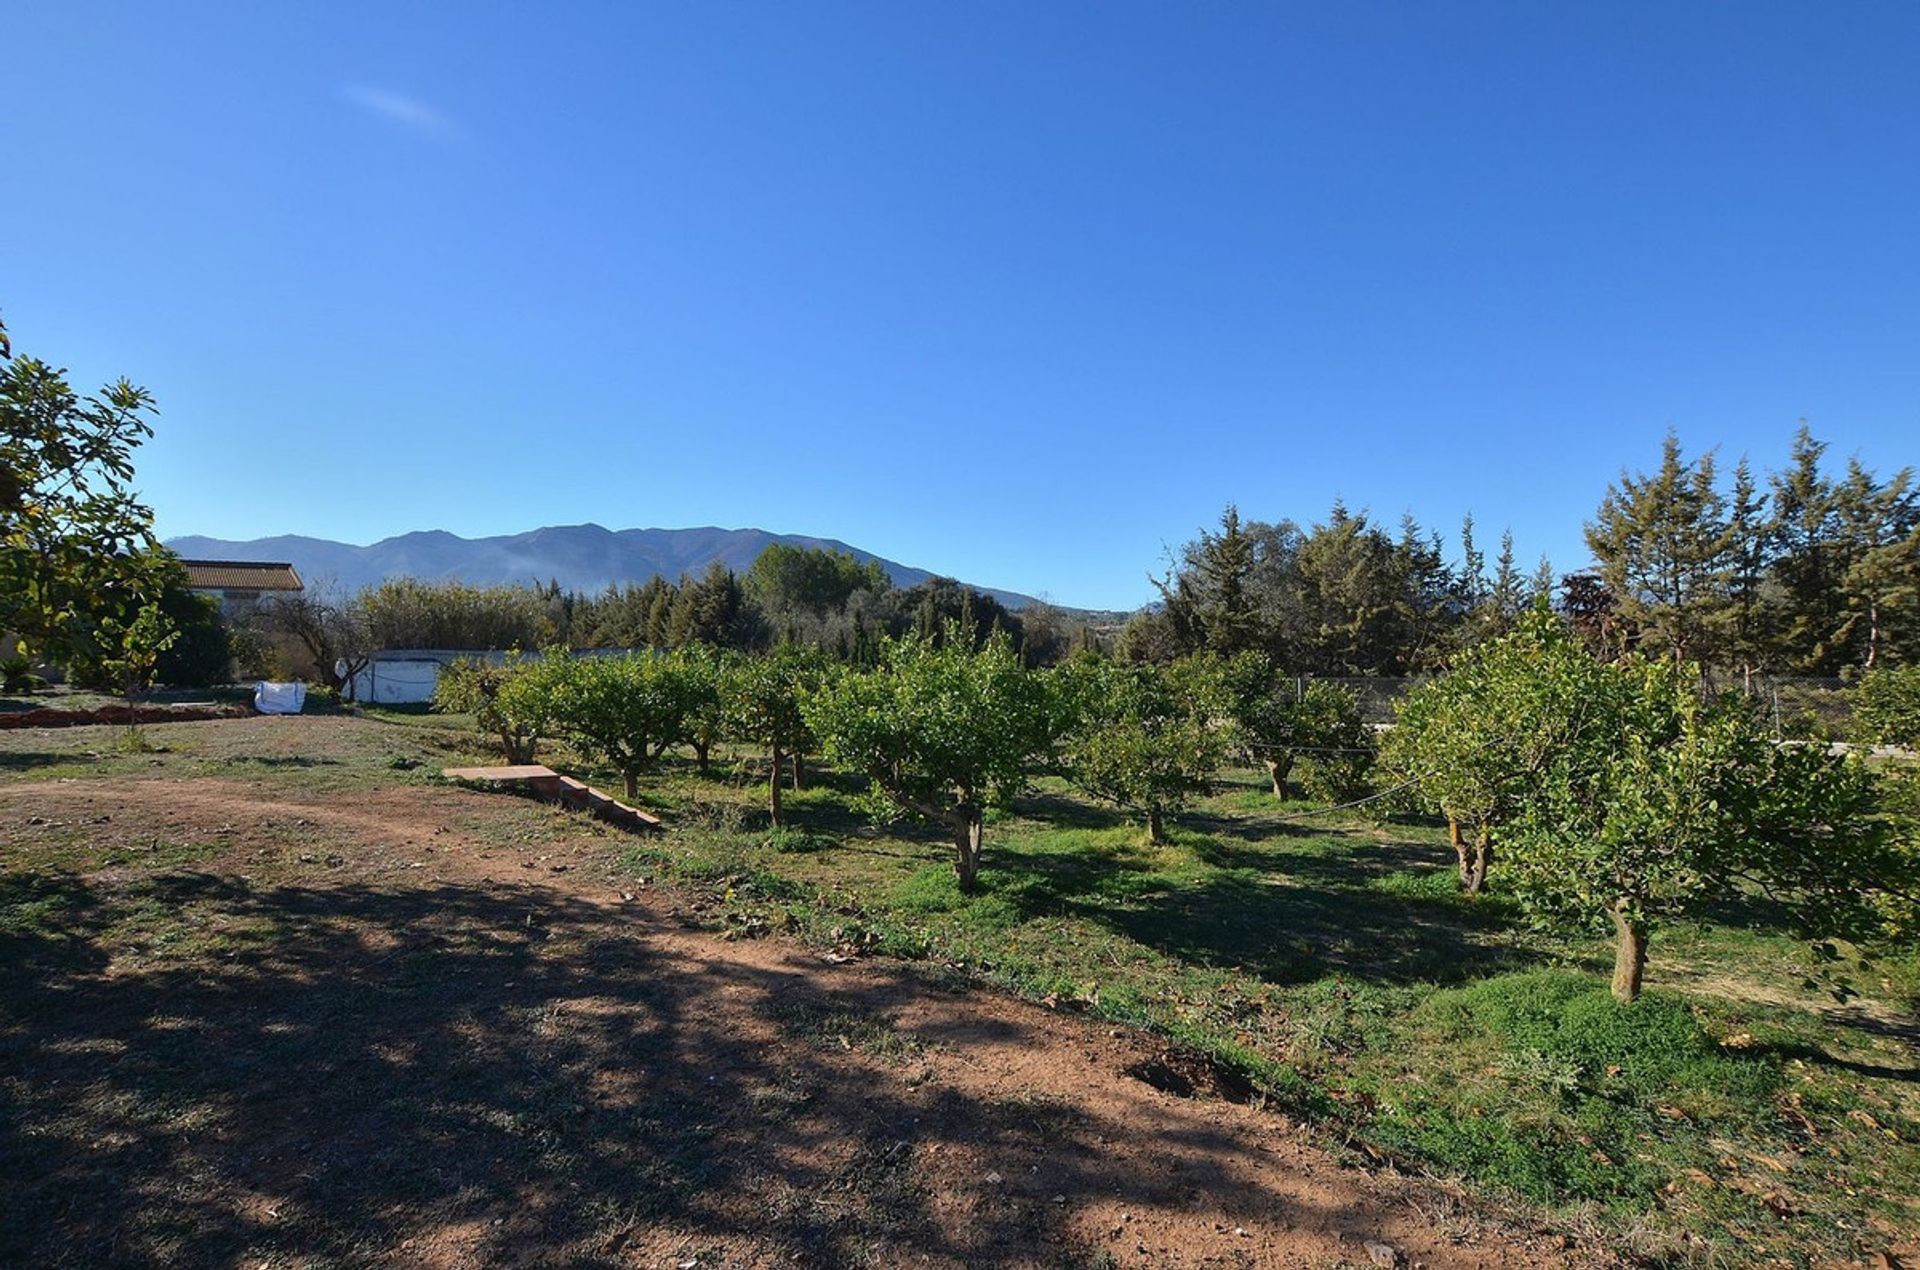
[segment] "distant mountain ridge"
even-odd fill
[[[350,592],[397,577],[487,585],[557,582],[568,590],[597,594],[611,585],[642,584],[656,575],[675,581],[683,574],[698,575],[716,560],[741,573],[773,543],[847,551],[862,562],[878,561],[897,586],[911,586],[937,575],[834,540],[800,534],[778,534],[756,528],[730,529],[715,527],[610,530],[596,524],[545,527],[518,534],[467,539],[443,530],[415,531],[361,546],[307,536],[285,535],[242,541],[190,535],[167,539],[166,546],[188,559],[246,559],[291,562],[310,587],[328,584]],[[1014,610],[1036,602],[1032,596],[989,587],[976,587]]]

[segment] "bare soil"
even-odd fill
[[[45,925],[0,939],[0,1169],[8,1179],[0,1263],[18,1265],[784,1266],[1232,1267],[1364,1265],[1538,1266],[1585,1256],[1559,1236],[1495,1222],[1440,1185],[1344,1166],[1289,1119],[1238,1101],[1233,1081],[1147,1037],[875,959],[843,961],[783,936],[728,940],[709,927],[699,896],[643,884],[621,861],[622,838],[582,818],[506,796],[419,785],[331,796],[246,780],[81,780],[0,785],[0,862],[16,868],[46,845],[84,840],[85,867],[36,877]],[[201,844],[188,864],[153,865],[162,844]]]

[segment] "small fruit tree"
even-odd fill
[[[1323,681],[1304,681],[1279,673],[1258,653],[1242,653],[1220,666],[1237,732],[1237,748],[1268,772],[1276,799],[1287,798],[1290,778],[1298,762],[1306,760],[1308,791],[1333,803],[1353,796],[1364,784],[1375,747],[1353,692],[1343,686]]]
[[[131,619],[124,621],[111,617],[101,620],[101,633],[108,656],[102,659],[102,667],[117,679],[126,699],[129,748],[144,748],[138,728],[137,695],[151,686],[160,658],[178,640],[179,630],[156,602],[142,606]]]
[[[724,692],[735,663],[732,654],[695,643],[677,651],[683,675],[688,707],[682,741],[694,751],[698,771],[703,775],[709,774],[712,746],[725,735],[726,727]]]
[[[1409,784],[1416,801],[1438,809],[1447,818],[1463,891],[1477,895],[1485,885],[1497,839],[1543,773],[1558,762],[1578,771],[1592,767],[1613,742],[1616,713],[1606,695],[1622,686],[1606,667],[1586,653],[1563,620],[1541,607],[1522,618],[1514,632],[1476,647],[1439,678],[1417,687],[1398,704],[1396,723],[1382,741],[1381,772],[1388,784]]]
[[[773,825],[784,825],[780,783],[786,758],[806,748],[809,738],[800,704],[803,694],[819,684],[824,672],[824,663],[818,652],[789,644],[766,656],[742,660],[728,669],[719,690],[728,733],[740,740],[765,747],[769,755],[768,805]]]
[[[443,667],[435,688],[434,707],[444,712],[473,715],[478,729],[498,738],[506,761],[517,764],[533,763],[539,741],[550,733],[555,719],[555,691],[570,670],[571,657],[565,649],[555,649],[540,659],[524,660],[514,656],[501,666],[463,658]]]
[[[678,656],[646,651],[618,656],[586,656],[566,660],[552,689],[552,716],[576,744],[614,766],[624,777],[626,798],[636,798],[638,777],[669,745],[680,743],[686,736],[688,720],[698,705],[699,685]]]
[[[960,888],[971,892],[977,885],[986,805],[1008,799],[1026,782],[1031,762],[1047,746],[1050,714],[1044,685],[1022,662],[1005,633],[994,633],[977,652],[960,632],[950,629],[942,642],[916,635],[884,644],[878,668],[867,672],[847,671],[831,679],[804,700],[805,714],[829,761],[871,779],[868,810],[879,817],[908,812],[946,828],[951,833]]]
[[[1068,663],[1054,672],[1065,719],[1060,755],[1068,779],[1087,794],[1135,813],[1144,821],[1151,843],[1165,843],[1165,817],[1205,790],[1224,757],[1231,737],[1230,700],[1216,662],[1199,657],[1165,667],[1150,664],[1126,665],[1088,657]]]
[[[1577,699],[1599,721],[1606,745],[1560,747],[1518,794],[1504,837],[1516,893],[1536,919],[1576,923],[1611,922],[1615,938],[1614,996],[1631,1003],[1641,990],[1650,935],[1658,922],[1737,895],[1756,892],[1787,908],[1807,934],[1844,933],[1871,916],[1865,898],[1888,884],[1895,861],[1875,812],[1873,778],[1861,763],[1813,748],[1776,745],[1765,735],[1747,702],[1734,698],[1703,700],[1696,668],[1635,658],[1568,677],[1569,662],[1536,665],[1536,679],[1564,678],[1553,691]]]

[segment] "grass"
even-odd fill
[[[1242,1074],[1258,1091],[1371,1158],[1463,1178],[1472,1189],[1591,1224],[1609,1241],[1677,1257],[1703,1247],[1719,1262],[1814,1264],[1870,1255],[1920,1232],[1919,956],[1913,947],[1861,950],[1836,970],[1749,914],[1663,927],[1654,938],[1647,997],[1624,1011],[1607,996],[1605,939],[1560,939],[1533,932],[1498,891],[1470,901],[1454,889],[1443,834],[1432,825],[1290,818],[1253,773],[1225,773],[1218,793],[1175,820],[1166,846],[1051,779],[990,821],[980,891],[960,893],[939,834],[909,822],[874,827],[852,810],[853,781],[826,771],[786,798],[790,824],[772,828],[750,758],[722,754],[709,777],[672,758],[642,784],[642,796],[673,828],[632,848],[627,869],[710,892],[723,924],[748,933],[781,928],[840,951],[911,958],[936,976],[987,984],[1161,1034]],[[469,757],[480,743],[432,716],[371,711],[366,719],[252,720],[246,728],[150,725],[153,755],[114,753],[100,728],[0,734],[0,781],[243,775],[307,792],[354,793],[431,780],[437,765]],[[0,944],[30,932],[47,948],[72,930],[110,929],[123,956],[184,965],[218,960],[286,936],[263,914],[237,921],[210,898],[157,883],[120,887],[106,900],[68,875],[125,863],[189,869],[213,844],[153,836],[103,849],[85,823],[41,826],[30,855],[0,857]],[[781,1022],[790,1037],[909,1064],[921,1043],[886,1016],[832,1006],[797,1008]],[[474,827],[532,847],[590,829],[558,816]],[[612,777],[553,747],[540,758],[602,783]],[[1829,995],[1843,977],[1862,998],[1844,1003]]]
[[[1369,1156],[1463,1178],[1476,1189],[1577,1217],[1675,1256],[1702,1241],[1723,1259],[1813,1264],[1883,1248],[1920,1232],[1920,1061],[1914,948],[1864,950],[1837,974],[1780,930],[1704,920],[1664,927],[1654,940],[1649,993],[1621,1010],[1606,989],[1611,953],[1602,936],[1569,940],[1536,933],[1497,891],[1472,901],[1457,892],[1442,832],[1429,824],[1291,823],[1252,773],[1226,775],[1220,792],[1177,820],[1166,846],[1148,846],[1141,829],[1049,782],[990,823],[980,891],[962,895],[936,835],[909,823],[870,827],[848,810],[852,784],[830,774],[786,798],[790,825],[773,830],[760,807],[765,792],[739,773],[704,780],[671,763],[643,791],[677,828],[633,853],[635,870],[719,885],[731,920],[798,929],[822,943],[915,959],[1031,997],[1155,1031],[1241,1071],[1267,1097],[1322,1123]],[[1868,1002],[1844,1008],[1827,993],[1844,980]]]
[[[119,694],[63,685],[55,685],[30,692],[0,694],[0,714],[38,709],[87,710],[125,705],[125,697]],[[251,701],[253,693],[252,687],[227,685],[201,688],[156,688],[141,692],[137,698],[142,704],[162,705],[185,704],[236,704]]]

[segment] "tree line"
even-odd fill
[[[1323,805],[1444,815],[1451,830],[1462,891],[1477,897],[1495,872],[1537,923],[1577,930],[1600,923],[1615,935],[1615,995],[1628,1002],[1640,992],[1650,934],[1661,921],[1759,895],[1810,937],[1869,937],[1913,920],[1916,836],[1883,813],[1876,775],[1860,758],[1772,740],[1751,701],[1737,692],[1702,693],[1696,667],[1640,652],[1598,657],[1544,600],[1399,702],[1396,727],[1378,735],[1364,723],[1352,691],[1327,681],[1305,685],[1257,652],[1200,652],[1166,663],[1128,662],[1085,650],[1050,668],[1030,668],[1003,630],[977,644],[952,624],[939,639],[919,632],[884,638],[871,665],[851,665],[796,643],[756,657],[699,647],[582,657],[563,649],[501,665],[463,663],[443,676],[437,704],[472,716],[514,762],[531,761],[542,739],[559,737],[621,773],[629,799],[670,749],[687,746],[704,772],[714,745],[727,740],[764,755],[769,820],[784,826],[783,786],[800,787],[809,753],[864,781],[858,800],[875,818],[917,817],[945,833],[962,890],[980,887],[989,807],[1008,804],[1042,774],[1061,777],[1082,794],[1135,817],[1150,844],[1167,843],[1170,819],[1212,788],[1228,764],[1264,767],[1277,800],[1301,793]]]
[[[1244,521],[1235,506],[1183,548],[1155,583],[1161,601],[1128,621],[1118,648],[1129,660],[1166,661],[1201,650],[1229,653],[1256,650],[1301,674],[1402,677],[1433,672],[1480,643],[1506,633],[1540,600],[1552,602],[1594,649],[1608,656],[1645,649],[1751,688],[1759,675],[1851,677],[1879,666],[1920,662],[1920,495],[1909,467],[1883,477],[1854,457],[1836,472],[1827,462],[1827,447],[1802,426],[1781,469],[1761,476],[1743,458],[1727,476],[1712,452],[1690,459],[1671,433],[1654,472],[1624,474],[1610,485],[1584,532],[1595,566],[1557,577],[1547,559],[1523,570],[1507,532],[1490,563],[1468,516],[1451,555],[1442,536],[1406,517],[1395,534],[1339,503],[1318,523]]]

